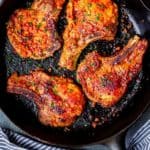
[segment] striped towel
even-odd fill
[[[41,143],[37,141],[24,136],[13,131],[8,129],[0,128],[0,150],[66,150],[66,149],[48,145]],[[128,150],[150,150],[150,108],[149,111],[142,116],[128,131],[126,135],[125,142],[125,149]],[[96,146],[85,148],[80,148],[83,150],[109,150],[111,149],[105,146],[107,145],[94,145]],[[115,150],[117,149],[113,149],[111,150]],[[117,150],[119,149],[118,147]]]
[[[150,108],[142,115],[143,116],[139,118],[141,119],[138,119],[134,125],[130,128],[126,134],[125,143],[126,150],[150,150]]]
[[[50,146],[43,143],[41,143],[32,139],[31,139],[27,137],[25,137],[13,131],[6,129],[0,128],[0,150],[70,150],[67,148],[59,148],[54,146]],[[80,150],[110,150],[107,146],[103,145],[99,145],[101,144],[97,145],[93,145],[91,148],[91,146],[81,147]],[[75,150],[75,148],[73,149]]]
[[[25,137],[19,134],[7,129],[4,129],[0,128],[0,150],[66,150],[63,148],[59,148],[52,146],[47,145],[34,140],[27,137]]]
[[[134,136],[129,139],[130,141],[127,149],[130,150],[150,150],[150,120],[148,120],[134,135]]]

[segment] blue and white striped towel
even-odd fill
[[[127,150],[150,150],[150,107],[138,120],[128,131],[126,134],[125,142],[125,146]]]
[[[128,140],[130,141],[127,149],[130,150],[150,150],[150,120],[149,120],[134,134],[135,135]]]
[[[1,128],[0,129],[0,150],[67,150],[65,149],[47,145],[43,143],[41,143],[37,141],[24,136],[7,129]],[[145,119],[139,119],[136,124],[133,125],[129,130],[127,133],[125,140],[125,142],[126,150],[150,150],[150,114],[145,117],[141,117]],[[102,150],[102,145],[99,145],[96,149]],[[107,147],[105,147],[105,150],[107,150]]]
[[[7,129],[4,129],[0,128],[0,150],[66,150],[63,148],[59,148],[52,146],[47,145],[31,139],[27,137],[25,137],[19,134]]]

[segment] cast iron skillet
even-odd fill
[[[14,10],[21,7],[25,7],[29,5],[31,1],[21,0],[4,0],[0,8],[0,86],[0,95],[0,105],[5,114],[9,117],[11,121],[24,131],[25,131],[28,136],[39,139],[47,143],[66,147],[79,146],[87,144],[92,144],[97,142],[101,142],[123,130],[126,128],[136,120],[148,106],[150,102],[150,50],[148,49],[145,55],[143,65],[143,69],[135,79],[131,82],[128,90],[119,103],[115,106],[109,109],[103,109],[97,105],[96,108],[92,108],[90,102],[87,102],[85,110],[81,116],[77,120],[72,127],[63,129],[55,129],[48,127],[43,126],[37,121],[36,117],[36,106],[30,101],[25,98],[26,97],[6,93],[6,87],[7,77],[12,73],[16,71],[22,74],[28,73],[29,71],[39,67],[44,69],[48,72],[49,68],[52,67],[52,74],[63,75],[68,77],[75,78],[75,72],[71,72],[64,69],[62,69],[57,66],[57,62],[59,58],[60,51],[55,54],[54,58],[49,58],[45,60],[39,61],[35,61],[28,59],[21,59],[20,57],[13,53],[12,49],[13,49],[7,38],[6,33],[6,27],[8,19]],[[87,47],[81,56],[79,60],[80,62],[86,54],[86,53],[94,49],[103,49],[100,53],[107,56],[115,53],[114,46],[125,45],[130,37],[131,37],[135,34],[139,34],[140,36],[145,38],[150,39],[150,12],[145,9],[138,0],[128,0],[124,6],[124,2],[120,0],[115,0],[120,4],[121,8],[119,12],[120,16],[119,18],[121,23],[118,28],[117,38],[115,42],[98,41],[91,44]],[[66,21],[63,16],[63,10],[59,21],[57,25],[58,31],[61,34],[63,31]],[[97,116],[101,116],[99,124],[95,129],[90,126],[94,120]],[[125,29],[129,32],[124,33]]]

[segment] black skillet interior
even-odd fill
[[[15,124],[33,137],[36,137],[51,144],[63,145],[64,146],[79,145],[88,144],[100,141],[105,139],[111,136],[120,131],[126,127],[138,117],[143,111],[145,107],[149,105],[150,91],[150,51],[148,50],[145,56],[143,64],[143,69],[140,73],[130,84],[128,90],[121,100],[117,105],[113,107],[108,109],[104,109],[97,105],[96,108],[92,108],[90,102],[87,102],[85,110],[81,116],[77,120],[72,127],[63,129],[55,129],[41,125],[36,118],[36,106],[30,101],[25,98],[26,97],[6,93],[6,87],[7,77],[12,73],[17,71],[21,74],[27,74],[31,70],[35,69],[39,67],[44,69],[45,71],[49,73],[49,68],[52,68],[52,74],[61,75],[73,78],[75,81],[75,72],[71,72],[64,69],[58,68],[57,63],[59,58],[60,52],[56,52],[54,58],[49,58],[45,60],[39,61],[35,61],[28,59],[22,59],[14,53],[12,48],[7,38],[6,33],[6,28],[7,22],[9,17],[15,9],[22,7],[26,7],[30,5],[32,1],[28,0],[29,1],[24,0],[20,1],[14,0],[5,0],[3,4],[0,9],[0,30],[1,28],[0,37],[0,49],[1,47],[0,56],[1,84],[0,88],[1,92],[1,101],[0,99],[2,109]],[[110,42],[102,41],[97,41],[89,45],[84,51],[81,55],[79,62],[83,59],[87,52],[89,52],[94,49],[98,50],[101,55],[109,56],[116,52],[114,47],[121,46],[126,44],[129,38],[133,36],[134,34],[138,34],[143,37],[150,39],[150,22],[148,22],[148,15],[150,18],[150,13],[144,10],[140,3],[135,3],[132,1],[127,1],[126,5],[121,0],[117,0],[117,2],[121,7],[119,15],[120,15],[119,19],[120,23],[118,30],[117,36],[115,41]],[[67,21],[64,18],[65,13],[62,12],[60,19],[57,25],[59,34],[61,34]],[[95,123],[99,125],[95,129],[91,125]],[[137,10],[140,10],[139,14]]]

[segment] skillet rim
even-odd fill
[[[80,146],[85,146],[85,145],[88,146],[86,145],[96,144],[100,142],[101,143],[102,143],[108,140],[113,137],[118,135],[129,128],[143,113],[148,107],[150,104],[149,100],[148,102],[149,103],[144,106],[143,107],[139,114],[138,113],[136,117],[135,118],[137,119],[132,119],[134,120],[129,122],[131,123],[127,123],[129,124],[120,130],[109,137],[99,141],[99,142],[97,140],[97,142],[92,142],[89,144],[84,144],[82,145],[81,143]],[[67,146],[66,146],[62,144],[57,144],[57,145],[53,143],[48,142],[44,140],[42,140],[35,136],[33,136],[29,133],[28,133],[25,131],[26,136],[28,136],[32,138],[37,139],[39,141],[41,141],[47,144],[56,145],[54,146],[59,146],[60,145],[62,147],[67,147],[67,149],[69,145]],[[19,128],[22,130],[21,128],[17,126],[15,122],[12,121],[11,118],[7,117],[11,120],[11,122],[14,124]],[[7,116],[3,109],[4,108],[1,108],[5,114]],[[73,146],[77,147],[78,146],[72,145]]]

